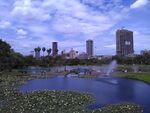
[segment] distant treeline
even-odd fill
[[[77,59],[65,59],[61,56],[59,56],[53,57],[48,55],[48,56],[41,57],[40,59],[37,59],[32,56],[23,56],[22,54],[18,53],[15,52],[8,43],[1,40],[0,41],[0,71],[5,70],[7,69],[11,71],[12,69],[23,68],[30,66],[36,66],[47,67],[56,66],[73,65],[96,65],[109,64],[112,60],[116,59],[119,64],[135,64],[150,65],[150,56],[149,54],[139,55],[135,57],[118,57],[116,56],[112,58],[104,58],[100,60],[98,59],[92,58],[94,59],[81,59],[83,60]]]

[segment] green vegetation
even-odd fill
[[[56,91],[35,91],[37,92],[32,92],[25,94],[17,94],[16,98],[13,98],[13,99],[10,104],[10,105],[2,109],[1,112],[2,113],[10,112],[11,113],[49,113],[47,112],[54,113],[72,113],[77,111],[84,112],[85,112],[84,107],[87,104],[91,102],[92,102],[92,100],[91,96],[87,94],[74,92]]]
[[[120,64],[125,64],[130,65],[134,64],[145,65],[150,65],[150,54],[146,53],[142,54],[144,55],[137,55],[134,57],[128,57],[120,56],[116,56],[112,59],[116,59],[119,65]]]
[[[130,104],[124,104],[110,105],[106,107],[104,107],[100,109],[94,111],[94,113],[143,113],[143,110],[142,112],[141,107],[134,104],[128,103]]]
[[[147,72],[143,73],[145,72],[139,73],[133,73],[129,72],[131,73],[117,73],[113,74],[114,76],[127,78],[139,80],[143,81],[147,83],[150,83],[150,73],[149,72],[145,73]]]
[[[1,86],[0,93],[0,113],[142,113],[142,109],[138,106],[133,104],[124,104],[112,105],[100,109],[94,110],[93,111],[85,109],[85,106],[93,102],[94,102],[92,95],[86,93],[82,93],[69,91],[38,91],[27,93],[22,93],[16,88],[20,85],[24,83],[28,80],[30,80],[36,78],[26,74],[19,73],[15,71],[11,72],[13,73],[7,72],[0,73],[0,88]],[[40,77],[41,76],[37,77],[40,78]]]

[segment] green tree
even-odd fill
[[[10,64],[11,52],[11,46],[7,43],[4,41],[3,42],[0,38],[0,70],[3,70],[9,68]]]
[[[11,57],[10,64],[11,62],[11,67],[16,69],[17,68],[25,67],[25,58],[22,54],[14,52],[11,53]]]
[[[46,48],[44,46],[42,49],[43,53],[43,58],[44,56],[44,52],[45,54]]]
[[[48,56],[50,56],[51,52],[51,48],[47,49]]]
[[[37,48],[34,48],[34,52],[36,53],[37,52]]]
[[[39,48],[38,46],[37,51],[40,52],[41,50],[40,46]]]

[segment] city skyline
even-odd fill
[[[60,51],[64,50],[69,51],[71,47],[80,52],[86,51],[86,46],[85,41],[91,38],[94,42],[94,55],[104,55],[102,54],[110,55],[116,55],[116,38],[115,33],[117,29],[123,27],[134,32],[134,47],[135,53],[140,53],[140,51],[146,49],[150,49],[149,43],[150,41],[150,25],[149,21],[150,13],[148,9],[150,8],[150,2],[147,0],[125,0],[127,1],[119,0],[112,0],[108,1],[100,0],[93,0],[92,2],[89,0],[69,0],[71,1],[63,0],[46,0],[43,1],[39,0],[31,1],[33,0],[1,0],[0,3],[0,38],[9,43],[15,51],[20,52],[25,55],[30,54],[30,51],[39,46],[48,48],[52,46],[51,42],[59,42],[59,49]]]

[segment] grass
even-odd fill
[[[1,79],[0,85],[1,89],[0,90],[0,113],[143,113],[143,112],[140,106],[132,104],[126,104],[110,105],[106,107],[95,110],[89,110],[85,109],[85,106],[94,102],[94,98],[90,94],[70,91],[36,91],[28,93],[21,93],[17,87],[22,84],[29,80],[37,78],[37,77],[33,77],[29,75],[23,74],[16,72],[11,72],[13,73],[7,72],[5,72],[0,74],[0,81]],[[41,77],[39,76],[38,76],[39,79]]]
[[[138,80],[143,81],[150,84],[150,72],[146,72],[138,73],[128,72],[130,73],[117,73],[113,74],[113,76],[122,77],[131,79],[135,79]]]

